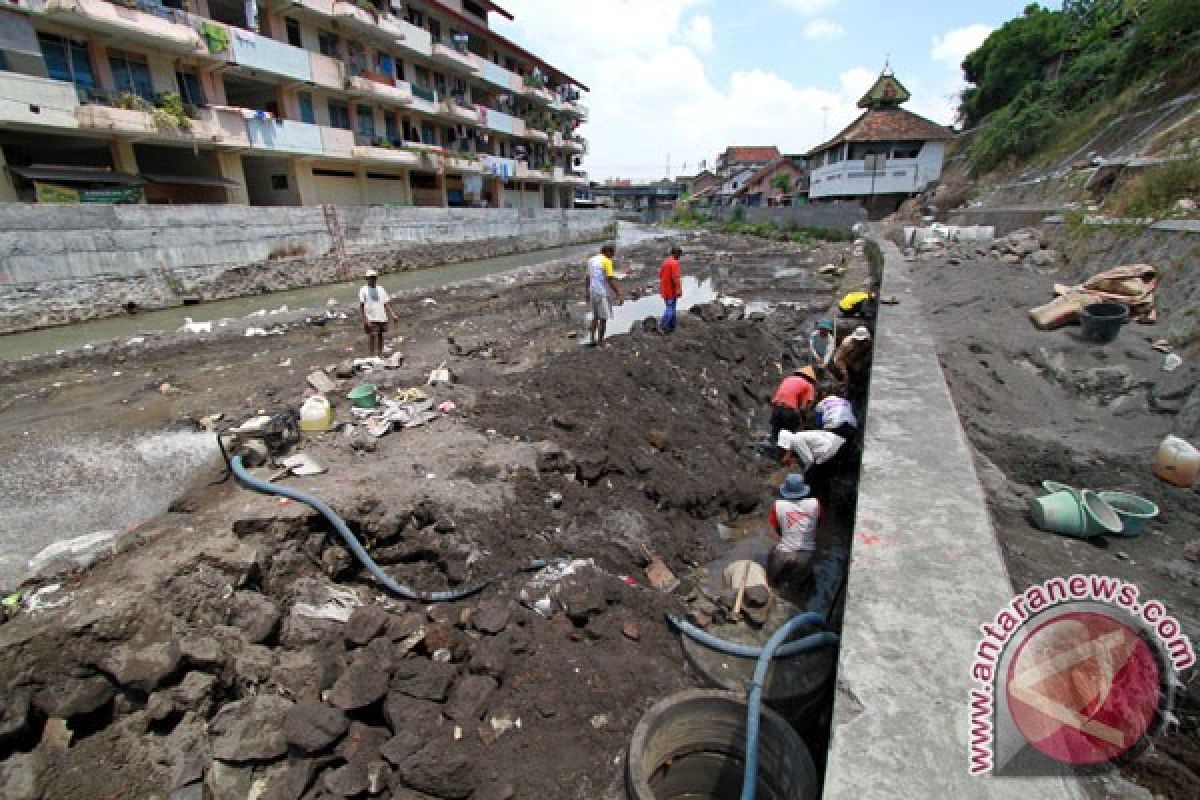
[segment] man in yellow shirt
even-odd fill
[[[615,247],[611,244],[604,244],[600,253],[590,258],[587,263],[587,273],[585,281],[585,299],[590,308],[592,318],[590,328],[589,346],[604,346],[607,321],[612,315],[610,295],[619,303],[621,299],[620,292],[615,280],[612,258],[615,253]]]

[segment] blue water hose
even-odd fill
[[[686,636],[709,648],[728,655],[745,658],[759,658],[765,649],[760,646],[743,644],[721,639],[676,616],[666,614],[668,622]],[[825,616],[818,612],[805,612],[792,617],[793,631],[798,627],[823,627],[826,621]],[[814,648],[807,643],[811,636],[779,646],[776,657],[786,657],[807,652]]]
[[[400,597],[419,602],[452,602],[474,594],[512,573],[501,573],[469,586],[453,590],[430,592],[419,591],[399,583],[385,573],[369,554],[338,514],[320,499],[300,490],[267,482],[252,475],[245,469],[241,456],[237,455],[230,460],[230,467],[237,480],[245,486],[262,493],[284,497],[303,503],[320,513],[329,521],[341,536],[349,550],[383,587]],[[519,572],[538,571],[547,566],[546,560],[535,560]]]
[[[800,614],[793,617],[773,633],[763,648],[751,680],[747,702],[747,731],[745,767],[741,800],[755,800],[758,765],[758,746],[761,696],[770,662],[785,640],[798,628],[808,623],[807,614]],[[792,644],[805,645],[803,652],[835,644],[839,641],[837,634],[830,632],[818,632]]]

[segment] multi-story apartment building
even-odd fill
[[[488,14],[510,15],[489,0],[117,0],[0,0],[0,201],[401,205],[551,208],[572,206],[576,187],[588,184],[578,166],[588,146],[578,132],[587,112],[579,99],[586,86],[489,28]]]

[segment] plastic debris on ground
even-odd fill
[[[278,459],[280,465],[287,468],[291,474],[302,476],[318,475],[326,472],[327,468],[308,454],[298,453]]]
[[[356,608],[364,604],[358,595],[353,591],[330,585],[324,585],[312,593],[318,596],[308,598],[309,602],[296,602],[293,607],[293,612],[304,617],[334,621],[345,623]]]
[[[205,333],[211,333],[213,329],[213,321],[199,322],[195,322],[189,317],[184,317],[184,323],[176,330],[179,332],[198,334]]]
[[[452,401],[445,401],[437,406],[437,411],[444,413],[448,413],[453,411],[457,408],[456,404]]]
[[[427,382],[428,385],[448,384],[452,382],[452,378],[449,371],[446,367],[446,362],[442,362],[439,366],[430,372]]]
[[[306,379],[309,385],[315,390],[324,394],[336,392],[339,387],[339,383],[332,378],[323,370],[318,370],[309,374]]]
[[[25,607],[27,611],[34,613],[39,611],[55,609],[66,605],[70,600],[70,594],[60,594],[62,587],[57,583],[42,587],[28,595],[25,599]]]
[[[1169,372],[1173,371],[1183,363],[1183,359],[1178,354],[1172,353],[1167,353],[1164,359],[1163,370]]]
[[[595,569],[594,559],[574,559],[554,562],[535,574],[519,593],[520,602],[537,613],[545,617],[551,616],[557,611],[560,604],[556,596],[562,581],[582,569]]]

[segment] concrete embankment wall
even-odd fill
[[[996,236],[1004,236],[1017,229],[1040,225],[1044,219],[1063,210],[1059,204],[1032,207],[994,208],[974,208],[953,210],[948,213],[947,218],[950,224],[962,226],[973,226],[982,225],[994,227]]]
[[[882,296],[899,300],[880,308],[877,322],[851,563],[847,584],[832,732],[824,790],[824,800],[924,800],[943,797],[1006,800],[1034,797],[1050,800],[1076,800],[1085,796],[1073,779],[1058,777],[1022,778],[970,777],[968,771],[970,670],[982,624],[991,620],[1011,599],[1013,593],[966,439],[939,363],[937,348],[897,247],[882,241]]]
[[[390,272],[592,241],[615,235],[615,221],[610,212],[593,210],[462,209],[363,207],[340,207],[328,218],[322,207],[175,206],[121,206],[0,204],[0,332],[24,330],[120,314],[129,302],[141,308],[156,308],[316,285],[341,279],[334,251],[335,234],[341,233],[350,271],[356,275],[368,267]]]
[[[819,227],[849,231],[855,223],[867,221],[867,210],[856,203],[814,203],[791,207],[741,207],[742,217],[745,221],[753,223],[770,222],[780,225],[790,224],[803,227]],[[718,207],[709,212],[717,219],[727,221],[733,218],[738,209],[734,207]]]

